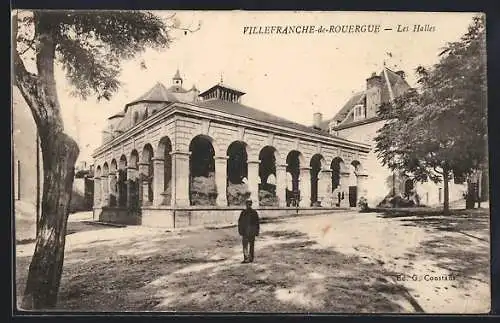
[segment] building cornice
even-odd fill
[[[264,122],[250,118],[235,115],[199,106],[189,103],[174,102],[167,105],[157,113],[147,119],[140,122],[117,137],[101,146],[96,149],[92,155],[93,159],[94,158],[127,140],[128,138],[136,136],[146,129],[151,127],[175,114],[198,117],[213,120],[222,123],[234,123],[246,128],[280,134],[288,137],[299,138],[303,138],[311,141],[332,144],[346,148],[352,149],[367,153],[370,151],[370,145],[332,136],[308,132],[267,122]]]

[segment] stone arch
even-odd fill
[[[103,165],[102,170],[102,176],[108,176],[109,174],[109,167],[107,162],[106,161]]]
[[[214,142],[212,138],[206,135],[196,135],[191,141],[189,145],[190,156],[189,161],[189,185],[190,205],[216,205],[217,192],[215,178],[215,153]]]
[[[95,175],[95,177],[100,177],[101,175],[101,171],[102,173],[101,168],[101,167],[99,164],[96,168]]]
[[[301,168],[306,166],[305,159],[303,155],[300,151],[296,150],[292,150],[287,154],[286,161],[286,170],[287,174],[286,193],[287,206],[296,206],[300,199],[300,176]]]
[[[344,169],[344,163],[343,159],[339,157],[334,157],[329,168],[332,170],[332,184],[331,186],[332,192],[336,189],[340,187],[340,183],[341,173]]]
[[[243,141],[233,141],[228,147],[226,153],[227,158],[226,177],[226,190],[228,205],[244,205],[245,200],[251,196],[248,190],[248,186],[244,179],[248,179],[248,159],[247,144]]]
[[[133,149],[130,154],[130,163],[129,167],[136,169],[138,168],[139,159],[139,155],[136,149]]]
[[[266,206],[276,206],[278,202],[276,188],[276,180],[274,184],[269,182],[269,177],[273,175],[276,179],[276,167],[280,157],[278,152],[276,148],[272,146],[268,145],[261,148],[259,155],[259,168],[258,175],[260,179],[258,182],[259,190],[258,199],[259,197],[259,205]]]
[[[123,207],[125,207],[127,203],[127,159],[125,155],[122,155],[119,160],[118,168],[118,176],[117,180],[118,184],[117,183],[118,206]]]
[[[139,170],[143,181],[142,190],[144,190],[142,193],[142,199],[143,205],[153,202],[154,195],[153,190],[154,170],[153,163],[154,152],[153,148],[151,144],[148,143],[144,145],[141,155],[141,161],[142,169]]]
[[[213,148],[215,157],[216,156],[225,156],[225,147],[221,141],[216,139],[216,138],[208,134],[197,132],[193,133],[190,138],[184,139],[182,141],[187,140],[186,142],[188,147],[190,147],[194,140],[202,138],[202,139],[206,140],[210,143]]]
[[[166,205],[170,205],[171,200],[172,182],[172,157],[171,153],[173,148],[172,142],[168,136],[163,136],[160,140],[157,147],[157,158],[163,159],[163,185],[162,190],[163,200],[162,204]]]
[[[115,173],[117,170],[117,162],[115,158],[113,158],[110,164],[110,170],[108,170],[112,173]]]
[[[310,164],[310,169],[311,191],[311,205],[316,206],[319,201],[318,197],[319,187],[319,180],[322,167],[324,167],[325,163],[326,163],[324,158],[321,154],[317,153],[311,157]]]

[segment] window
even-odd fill
[[[139,118],[139,114],[136,110],[133,115],[133,123],[136,124],[138,122]]]

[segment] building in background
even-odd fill
[[[17,87],[13,87],[12,94],[12,182],[16,241],[35,239],[36,233],[36,224],[41,212],[41,201],[43,190],[43,161],[35,122],[29,108]],[[85,162],[80,162],[75,168],[75,178],[73,188],[72,200],[70,206],[70,213],[81,211],[88,211],[92,210],[93,191],[92,167]]]
[[[435,184],[431,182],[418,183],[384,167],[378,159],[374,150],[376,144],[375,139],[378,130],[383,126],[384,122],[377,114],[378,108],[383,104],[388,103],[405,93],[410,87],[406,80],[404,71],[393,71],[385,66],[380,73],[373,73],[366,80],[365,89],[356,93],[351,97],[334,117],[321,123],[321,128],[341,137],[351,140],[366,143],[372,147],[366,162],[368,201],[369,205],[376,206],[389,196],[414,196],[421,204],[430,205],[437,205],[443,203],[444,195],[443,183]],[[463,179],[452,179],[449,184],[450,201],[463,200],[467,187]],[[413,193],[418,193],[418,199]]]

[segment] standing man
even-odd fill
[[[238,223],[238,229],[240,236],[242,236],[243,253],[244,259],[242,262],[243,263],[253,262],[254,256],[254,247],[255,237],[259,235],[260,226],[258,213],[252,207],[252,200],[247,198],[246,203],[246,209],[241,212]]]

